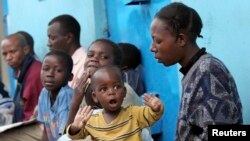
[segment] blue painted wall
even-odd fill
[[[199,39],[199,45],[206,47],[209,52],[223,61],[230,71],[234,77],[237,85],[238,90],[243,106],[243,116],[245,124],[250,124],[250,108],[249,104],[250,98],[249,94],[250,78],[249,71],[250,73],[250,63],[249,59],[250,47],[249,49],[250,43],[250,27],[249,29],[250,21],[250,14],[249,16],[250,8],[250,2],[244,0],[240,1],[228,0],[222,0],[218,1],[214,0],[182,0],[182,2],[192,7],[197,10],[201,17],[203,21],[203,27],[202,34],[204,37],[203,39]]]
[[[77,18],[80,23],[82,28],[81,38],[81,42],[86,48],[96,38],[106,37],[109,33],[111,39],[117,42],[129,42],[138,46],[142,53],[143,65],[145,72],[145,80],[148,93],[149,92],[159,93],[166,107],[163,119],[163,125],[164,129],[163,131],[162,140],[173,140],[175,129],[177,113],[179,105],[179,92],[177,67],[175,66],[167,68],[156,62],[153,55],[149,50],[151,42],[149,27],[155,13],[163,6],[169,3],[169,0],[151,0],[150,4],[142,5],[134,5],[128,6],[124,5],[123,0],[73,0],[24,0],[19,1],[7,0],[8,4],[7,30],[9,34],[21,30],[28,31],[34,37],[35,43],[35,50],[41,60],[48,50],[47,45],[47,23],[54,17],[61,14],[70,14]],[[105,6],[104,2],[106,2],[106,10]]]
[[[8,26],[7,24],[8,30],[8,34],[13,33],[19,30],[25,30],[29,32],[34,37],[35,43],[35,50],[41,60],[48,50],[47,45],[47,26],[49,21],[54,17],[63,14],[70,14],[76,18],[79,22],[81,26],[81,43],[84,47],[88,47],[91,42],[97,37],[105,36],[102,29],[95,30],[97,22],[99,28],[104,28],[105,22],[104,18],[99,21],[95,17],[96,11],[102,11],[102,14],[98,15],[105,17],[104,1],[99,1],[97,4],[96,1],[84,0],[34,0],[8,0]]]
[[[146,87],[148,92],[152,92],[159,93],[166,107],[163,119],[163,134],[160,140],[165,141],[170,141],[174,140],[175,129],[179,105],[180,93],[180,80],[182,77],[178,71],[179,66],[174,66],[166,68],[162,65],[157,63],[153,55],[149,50],[152,40],[151,40],[149,27],[155,13],[162,7],[172,0],[151,0],[150,4],[140,5],[124,5],[123,0],[105,0],[107,13],[105,13],[105,9],[104,0],[38,0],[25,0],[19,1],[8,0],[8,23],[7,27],[8,33],[12,33],[18,30],[25,30],[31,33],[35,40],[35,49],[41,59],[47,51],[47,23],[55,16],[65,13],[71,14],[77,18],[80,23],[82,28],[81,39],[81,43],[86,47],[96,38],[104,37],[108,34],[111,39],[117,42],[129,42],[134,44],[141,50],[144,70]],[[196,9],[200,14],[204,24],[202,32],[204,39],[198,40],[199,45],[206,47],[209,52],[216,56],[224,62],[232,73],[236,81],[241,99],[243,104],[244,120],[245,124],[250,124],[250,107],[246,105],[250,100],[248,93],[248,89],[250,82],[250,75],[247,73],[250,72],[249,53],[249,48],[250,42],[248,33],[250,33],[249,23],[250,19],[249,12],[250,6],[249,2],[245,1],[238,2],[234,0],[223,0],[217,1],[213,0],[209,1],[205,0],[181,0],[186,4]]]
[[[35,43],[35,50],[41,60],[48,50],[47,45],[47,25],[50,20],[57,15],[66,13],[72,15],[77,18],[80,23],[82,28],[81,39],[81,43],[86,47],[96,38],[106,37],[108,31],[111,39],[118,42],[129,42],[135,44],[142,51],[143,57],[142,56],[146,83],[147,91],[152,92],[159,93],[166,107],[163,119],[163,126],[164,128],[161,140],[173,140],[175,131],[176,120],[179,103],[179,93],[177,67],[175,66],[167,68],[163,67],[162,65],[157,63],[152,54],[149,50],[151,42],[149,27],[154,15],[162,6],[167,4],[170,0],[151,0],[151,4],[141,5],[135,5],[127,6],[120,0],[106,0],[106,6],[107,12],[106,14],[104,0],[93,1],[91,0],[33,0],[35,1],[25,0],[19,1],[7,0],[8,4],[7,30],[9,34],[21,30],[26,30],[34,37]]]
[[[156,12],[163,6],[169,3],[169,0],[151,0],[150,4],[140,5],[124,5],[123,0],[106,0],[107,15],[108,21],[108,25],[110,38],[116,42],[128,42],[134,44],[139,48],[142,53],[142,57],[144,70],[146,87],[148,92],[154,92],[160,94],[160,97],[164,103],[165,107],[165,112],[163,118],[163,134],[160,140],[165,141],[169,140],[170,141],[174,140],[175,130],[177,118],[177,114],[179,106],[179,90],[178,75],[177,66],[167,68],[162,65],[157,63],[149,49],[152,42],[150,32],[150,24]]]

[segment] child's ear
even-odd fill
[[[125,86],[124,84],[124,97],[126,97],[127,91],[126,87]]]
[[[188,40],[187,36],[185,34],[181,33],[180,33],[177,38],[177,43],[180,44],[178,45],[182,47],[185,46]]]
[[[93,90],[92,94],[92,98],[95,103],[98,103],[98,100],[96,96],[96,94]]]

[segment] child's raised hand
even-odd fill
[[[78,94],[84,94],[86,90],[89,85],[90,82],[88,80],[90,77],[90,73],[88,72],[84,72],[83,74],[77,82],[77,86],[75,88],[75,93]]]
[[[72,99],[72,103],[79,106],[82,101],[83,98],[85,94],[87,87],[88,89],[89,84],[88,80],[90,76],[90,74],[86,72],[85,71],[79,80],[78,79],[77,85],[74,89],[74,94]]]
[[[87,122],[91,116],[93,112],[93,108],[92,110],[91,106],[86,106],[84,107],[79,109],[71,126],[71,133],[74,133],[80,130],[85,127],[85,126]]]
[[[144,96],[145,104],[151,108],[154,112],[159,112],[162,106],[162,103],[159,98],[158,99],[155,95],[151,94],[144,94]]]

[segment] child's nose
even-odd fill
[[[113,95],[116,94],[115,90],[113,89],[109,89],[108,92],[109,95]]]
[[[55,72],[55,71],[51,69],[52,70],[48,71],[47,76],[54,76]]]
[[[89,60],[93,62],[98,62],[98,56],[96,55],[94,56]]]

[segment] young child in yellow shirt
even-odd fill
[[[105,66],[100,68],[95,72],[91,78],[91,85],[93,90],[92,97],[95,102],[100,104],[104,108],[96,113],[92,114],[93,112],[90,106],[85,106],[84,108],[80,108],[72,124],[68,126],[67,131],[67,135],[72,139],[83,139],[90,134],[93,140],[141,140],[141,132],[143,128],[151,126],[154,123],[162,116],[164,108],[162,102],[155,96],[151,94],[144,94],[144,98],[146,106],[130,106],[124,109],[121,105],[125,96],[126,92],[126,88],[124,86],[124,82],[122,78],[122,74],[120,69],[115,66]]]

